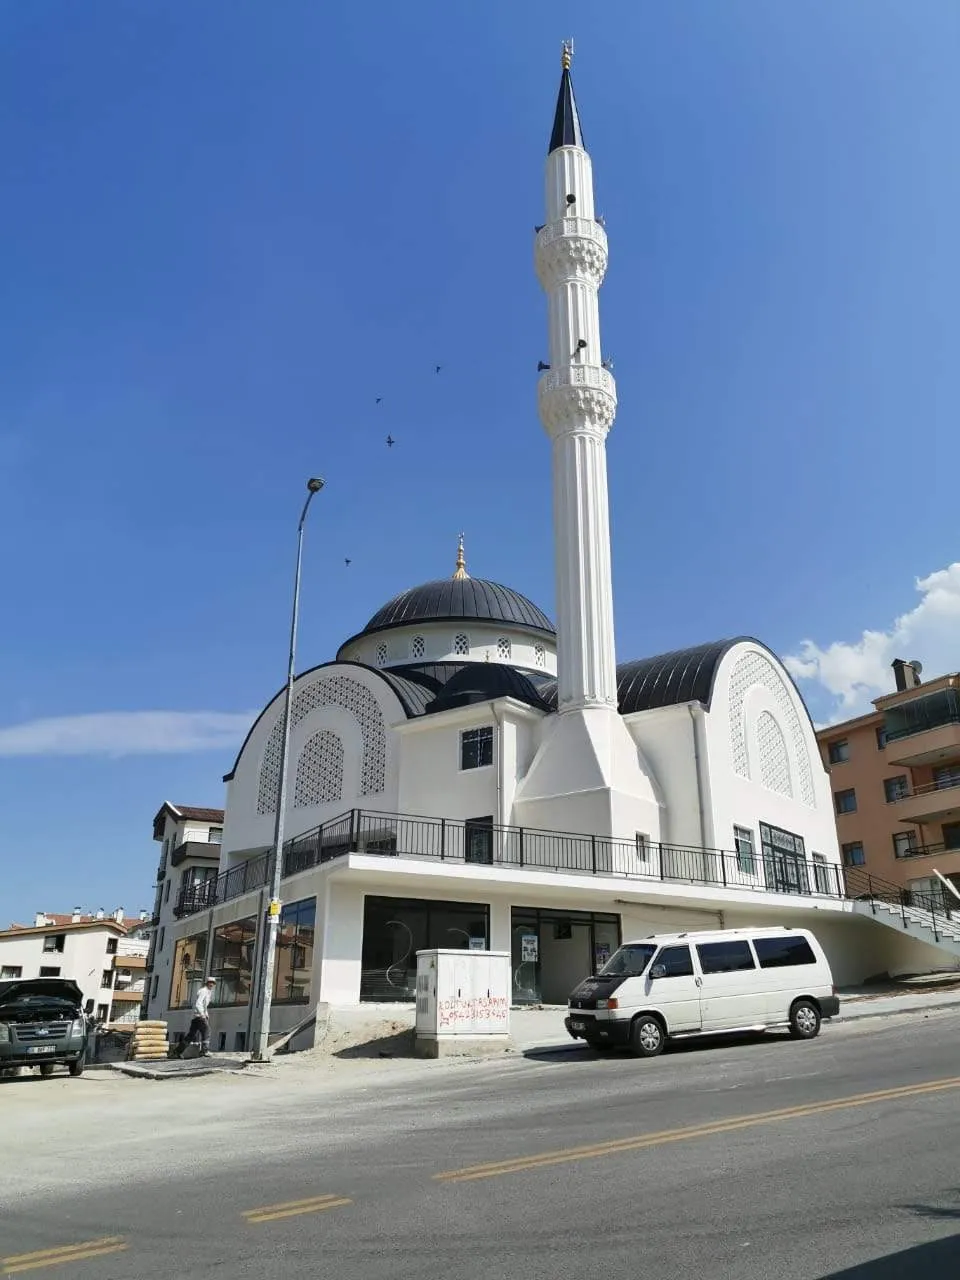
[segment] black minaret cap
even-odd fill
[[[578,111],[576,104],[570,72],[570,64],[572,56],[572,41],[564,42],[563,48],[562,63],[563,70],[548,154],[562,147],[573,146],[585,149]]]

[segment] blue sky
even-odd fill
[[[612,253],[600,308],[605,347],[615,361],[621,409],[609,441],[618,646],[621,660],[729,634],[754,633],[793,660],[816,717],[862,704],[900,640],[949,664],[960,611],[955,505],[943,479],[955,466],[960,375],[956,339],[960,7],[951,1],[621,0],[594,7],[562,0],[343,5],[227,0],[172,6],[158,0],[0,3],[0,139],[7,179],[0,220],[4,259],[0,332],[0,543],[6,607],[0,667],[0,925],[39,909],[149,907],[156,857],[149,822],[162,801],[219,805],[238,727],[282,681],[294,530],[304,477],[318,471],[328,484],[313,510],[306,552],[300,665],[324,660],[397,590],[452,571],[457,531],[465,529],[470,572],[506,582],[553,608],[549,453],[535,410],[536,363],[546,352],[544,305],[532,268],[532,226],[542,220],[542,169],[558,78],[560,39],[576,38],[575,85]]]

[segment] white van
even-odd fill
[[[656,935],[623,944],[598,974],[582,982],[571,994],[565,1024],[570,1035],[596,1048],[630,1047],[637,1056],[652,1057],[661,1052],[667,1040],[740,1031],[761,1031],[786,1025],[796,1039],[811,1039],[819,1033],[821,1020],[839,1015],[839,1003],[829,964],[815,935],[804,929],[759,928]]]

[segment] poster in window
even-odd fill
[[[535,963],[538,959],[538,934],[523,934],[521,937],[521,963]]]

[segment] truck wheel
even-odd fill
[[[69,1064],[69,1074],[73,1077],[78,1077],[82,1075],[86,1066],[85,1054],[80,1057]]]
[[[39,1069],[41,1078],[48,1078],[53,1075],[54,1069],[54,1064],[50,1063],[46,1063],[41,1065]]]
[[[798,1039],[813,1039],[819,1034],[821,1022],[821,1015],[819,1009],[812,1001],[806,999],[796,1000],[790,1011],[789,1023],[791,1037]]]
[[[658,1019],[651,1015],[639,1015],[634,1021],[631,1028],[631,1050],[635,1056],[646,1057],[653,1057],[659,1055],[664,1048],[665,1038],[664,1028]]]

